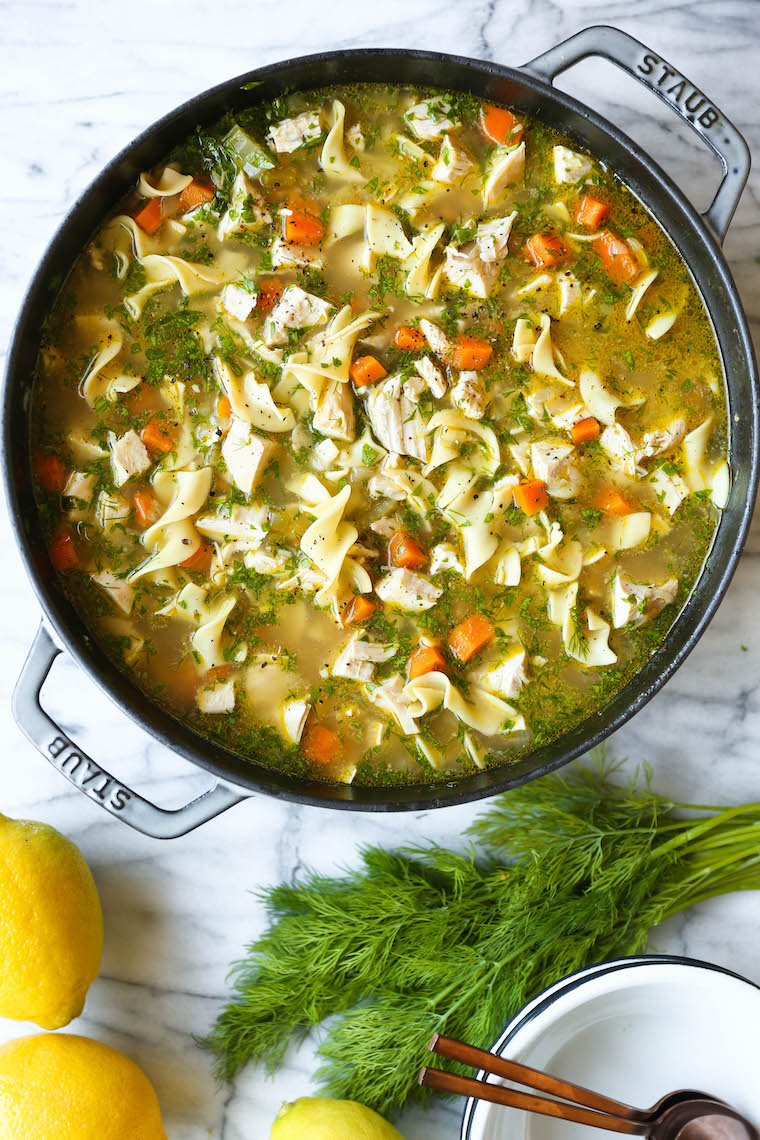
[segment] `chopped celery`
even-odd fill
[[[273,168],[276,164],[276,158],[268,151],[254,138],[238,124],[234,124],[223,140],[226,147],[232,154],[240,168],[253,177],[265,170]]]

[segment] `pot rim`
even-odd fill
[[[747,535],[758,481],[758,377],[746,319],[725,258],[710,228],[669,176],[632,140],[593,109],[520,68],[419,49],[362,48],[316,53],[270,64],[225,81],[191,98],[146,128],[105,166],[67,213],[44,253],[23,300],[9,347],[3,396],[3,472],[15,537],[46,620],[60,642],[123,712],[168,748],[225,781],[294,802],[354,810],[412,811],[460,804],[491,796],[554,770],[596,746],[639,711],[679,667],[706,629],[730,583]],[[467,73],[482,81],[511,85],[570,113],[609,141],[624,160],[609,167],[639,199],[687,265],[710,320],[724,367],[724,347],[703,287],[689,267],[682,248],[690,237],[716,278],[710,287],[730,312],[753,401],[743,413],[750,416],[751,452],[748,491],[734,531],[728,536],[719,524],[709,557],[714,556],[720,540],[727,553],[711,596],[698,607],[691,632],[678,633],[697,605],[692,592],[674,622],[666,641],[679,640],[675,650],[664,641],[611,701],[558,738],[500,766],[455,779],[399,786],[355,787],[288,776],[250,760],[200,734],[156,704],[120,671],[94,642],[39,551],[39,535],[26,531],[19,476],[11,462],[20,360],[37,309],[50,307],[51,265],[60,259],[70,268],[99,224],[129,186],[123,168],[130,168],[133,154],[173,131],[175,143],[188,134],[187,117],[209,123],[220,117],[219,102],[250,83],[287,87],[287,77],[302,67],[322,72],[349,62],[356,69],[374,63],[385,69],[398,60]],[[663,221],[666,204],[686,226],[677,232]],[[417,75],[408,79],[410,86],[447,86],[439,80],[427,84]],[[107,209],[94,206],[104,190],[110,199]],[[659,665],[657,675],[641,682],[653,663]],[[76,234],[78,253],[72,257],[66,252]],[[335,84],[332,74],[311,89]],[[108,191],[112,182],[121,187],[116,195]],[[95,227],[84,222],[97,212]],[[581,136],[582,144],[593,153],[593,147]],[[730,395],[732,377],[725,376]],[[27,470],[29,445],[24,444]],[[642,196],[647,179],[649,194]]]

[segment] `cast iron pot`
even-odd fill
[[[44,620],[20,678],[14,697],[14,715],[29,739],[74,784],[110,812],[150,836],[167,838],[183,834],[254,792],[319,806],[361,810],[416,810],[454,804],[489,796],[551,771],[594,747],[638,711],[678,668],[705,629],[729,584],[747,533],[758,476],[758,379],[745,317],[720,246],[749,172],[749,154],[742,136],[702,93],[657,55],[626,34],[610,27],[590,27],[518,69],[429,52],[376,49],[325,53],[261,68],[207,91],[160,120],[117,156],[81,197],[51,243],[26,296],[10,349],[4,397],[4,463],[9,503],[21,552],[44,612]],[[514,105],[570,136],[617,172],[663,227],[689,267],[711,318],[728,382],[732,489],[706,567],[669,636],[627,686],[607,705],[561,737],[513,763],[451,781],[388,789],[335,785],[281,775],[205,739],[155,704],[122,674],[95,643],[62,590],[49,561],[32,492],[28,413],[40,328],[71,265],[106,216],[145,169],[152,167],[199,124],[211,125],[224,114],[294,89],[353,82],[400,83],[446,87]],[[210,790],[177,811],[162,810],[119,782],[80,750],[40,707],[40,690],[61,644],[124,711],[157,739],[216,777]],[[593,111],[550,85],[557,75],[589,55],[604,56],[642,82],[691,125],[722,162],[723,178],[708,213],[701,217],[662,170],[627,137]]]

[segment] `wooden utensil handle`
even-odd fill
[[[426,1067],[421,1070],[419,1081],[423,1086],[444,1092],[478,1099],[501,1105],[628,1135],[644,1135],[649,1131],[646,1124],[606,1115],[581,1107],[521,1092],[499,1085],[460,1076],[430,1067]]]

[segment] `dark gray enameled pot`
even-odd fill
[[[377,49],[324,53],[264,67],[225,83],[193,99],[155,124],[116,157],[75,204],[47,251],[25,298],[10,349],[4,395],[4,467],[8,498],[17,540],[45,616],[14,696],[15,719],[32,742],[75,785],[117,817],[151,836],[167,838],[182,834],[255,792],[317,806],[360,810],[407,811],[456,804],[496,794],[563,765],[598,744],[639,710],[677,669],[706,628],[730,582],[747,533],[758,479],[758,380],[746,320],[720,246],[748,175],[749,155],[745,142],[726,118],[683,76],[629,35],[609,27],[591,27],[518,69],[429,52]],[[571,731],[515,762],[449,782],[386,789],[339,786],[284,776],[206,740],[151,701],[122,674],[95,643],[65,595],[49,561],[32,493],[29,434],[30,387],[39,345],[39,331],[76,256],[140,174],[162,158],[199,124],[211,125],[223,115],[291,90],[355,82],[439,86],[510,104],[567,134],[616,172],[659,222],[688,266],[709,313],[723,361],[728,386],[732,488],[705,570],[666,640],[616,698]],[[153,736],[214,776],[215,782],[205,794],[176,812],[160,809],[112,777],[77,747],[40,707],[39,692],[61,645],[119,706]],[[587,56],[606,57],[652,90],[692,126],[723,163],[723,180],[706,215],[698,214],[666,174],[626,136],[589,108],[551,86],[555,76]]]

